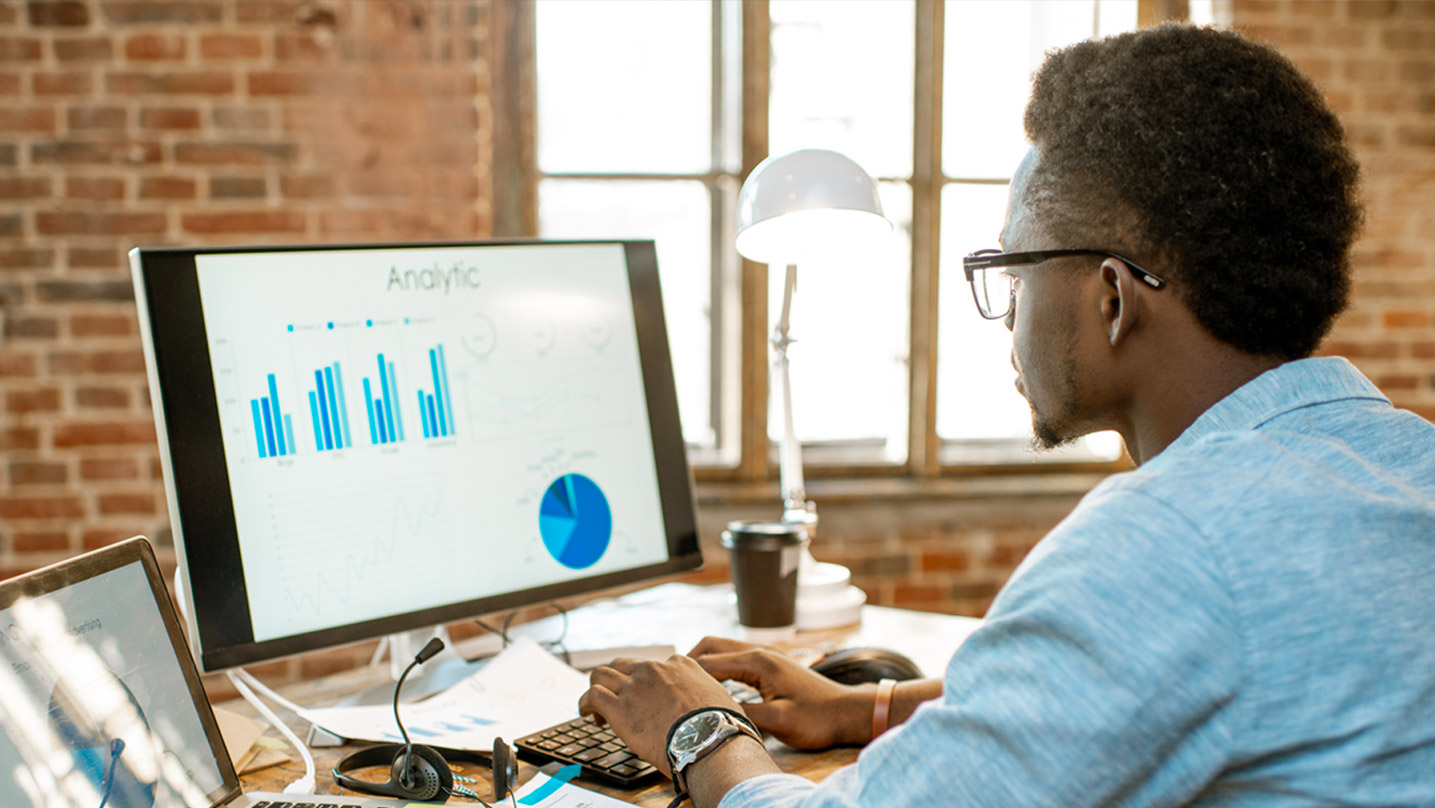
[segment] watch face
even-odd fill
[[[675,752],[682,753],[696,749],[720,728],[722,714],[717,712],[706,712],[693,717],[682,724],[674,735],[672,747]]]

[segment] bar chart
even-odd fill
[[[432,392],[426,394],[421,387],[417,392],[424,438],[448,437],[454,434],[454,423],[447,369],[443,347],[440,343],[427,351],[432,380]]]
[[[307,392],[316,447],[317,451],[329,451],[347,448],[352,445],[340,363],[336,361],[329,365],[314,371],[315,388]]]
[[[370,377],[364,377],[362,382],[370,433],[371,442],[374,446],[404,441],[402,415],[399,410],[395,363],[380,353],[377,357],[379,395],[375,395]]]
[[[268,395],[258,399],[251,399],[250,403],[258,452],[261,459],[294,454],[297,448],[293,435],[292,417],[280,411],[275,374],[267,375]]]

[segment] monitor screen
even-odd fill
[[[174,528],[191,616],[191,635],[202,669],[214,670],[628,583],[701,565],[652,242],[526,242],[469,244],[133,251],[132,260]]]

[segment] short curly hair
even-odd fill
[[[1050,53],[1037,74],[1023,123],[1040,157],[1028,197],[1054,229],[1068,237],[1107,239],[1108,244],[1062,246],[1122,247],[1159,259],[1177,294],[1213,336],[1250,354],[1287,360],[1311,355],[1347,303],[1351,284],[1349,251],[1364,218],[1357,192],[1359,169],[1345,141],[1343,128],[1314,84],[1279,52],[1229,31],[1169,23],[1151,29],[1081,43]]]

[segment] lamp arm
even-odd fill
[[[788,349],[793,342],[789,333],[792,298],[795,291],[797,268],[795,264],[787,264],[783,298],[780,316],[771,338],[773,354],[773,379],[781,397],[783,425],[782,440],[779,449],[779,468],[781,493],[783,498],[784,522],[810,525],[816,522],[815,508],[806,498],[800,443],[795,434]]]

